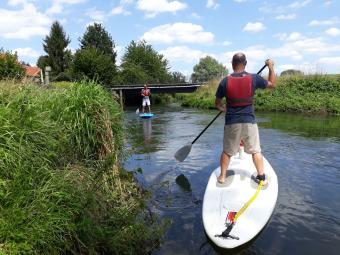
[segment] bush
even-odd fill
[[[21,64],[18,62],[18,58],[16,54],[17,53],[13,54],[12,53],[8,51],[4,51],[1,47],[0,50],[0,80],[5,79],[20,79],[24,77],[25,71]]]
[[[256,110],[265,111],[277,111],[306,112],[313,113],[311,112],[323,113],[340,114],[340,78],[336,75],[312,75],[306,76],[298,75],[292,76],[285,76],[277,78],[277,87],[272,90],[256,90],[255,105]],[[216,80],[211,82],[206,86],[201,87],[197,92],[189,94],[179,94],[175,96],[181,102],[183,106],[189,106],[203,108],[214,108],[215,93],[219,82]]]
[[[110,87],[116,75],[116,68],[114,64],[110,55],[105,54],[100,50],[96,48],[87,48],[76,51],[74,59],[73,68],[72,67],[74,77],[79,80],[83,79],[87,79],[95,81],[107,87]]]

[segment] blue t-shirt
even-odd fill
[[[227,111],[225,117],[225,125],[229,124],[240,123],[256,123],[254,109],[254,105],[247,105],[249,106],[232,107],[228,106]],[[264,79],[258,74],[252,74],[253,91],[255,92],[256,89],[265,89],[268,85],[268,81]],[[220,83],[216,92],[215,97],[221,99],[226,96],[227,77],[225,77]],[[244,75],[244,74],[249,75],[246,71],[239,73],[232,73],[231,75],[235,77],[240,77]]]

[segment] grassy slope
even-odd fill
[[[257,110],[264,111],[285,111],[296,112],[323,113],[340,114],[340,76],[315,75],[311,75],[309,76],[297,76],[279,77],[277,81],[277,87],[273,90],[258,90],[256,94],[256,102],[255,106]],[[183,106],[187,106],[203,108],[214,108],[215,93],[219,81],[212,81],[205,87],[192,94],[179,94],[175,97],[181,102]]]
[[[135,183],[132,175],[117,167],[122,153],[123,140],[122,113],[118,104],[99,86],[89,83],[75,84],[66,89],[42,89],[32,85],[23,86],[0,81],[0,254],[54,254],[70,252],[87,254],[108,253],[131,254],[148,252],[157,242],[158,233],[161,229],[157,222],[146,222],[144,211],[144,195]]]

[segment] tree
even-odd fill
[[[121,71],[122,80],[126,83],[164,83],[170,81],[171,77],[169,73],[169,69],[168,62],[165,58],[144,41],[136,42],[132,41],[128,46],[124,55],[122,59],[122,66],[121,64],[122,72]]]
[[[192,81],[195,82],[205,82],[215,78],[220,78],[227,75],[228,71],[225,66],[224,66],[215,59],[210,56],[206,56],[206,57],[200,59],[198,64],[194,66],[193,71],[194,71],[191,76]]]
[[[109,55],[111,57],[114,64],[116,63],[116,53],[114,49],[115,47],[114,41],[113,41],[111,36],[110,35],[101,24],[95,23],[94,24],[87,27],[86,31],[83,36],[80,40],[81,45],[81,49],[84,49],[92,47],[96,48],[100,50],[105,54]]]
[[[24,76],[25,72],[25,71],[21,64],[19,63],[17,54],[15,52],[14,54],[9,51],[5,51],[4,49],[0,48],[0,79],[4,79],[8,78],[13,79],[20,79]]]
[[[110,56],[104,53],[100,50],[96,48],[88,48],[84,49],[77,50],[75,54],[72,71],[75,78],[80,79],[87,78],[95,81],[102,84],[107,87],[111,85],[114,78],[116,74],[116,68]]]
[[[42,69],[44,73],[45,67],[49,65],[49,57],[46,55],[43,56],[40,56],[37,61],[37,63],[36,63],[38,67]]]
[[[179,83],[184,83],[186,82],[186,78],[185,75],[180,72],[179,72],[175,71],[177,72],[173,72],[171,73],[172,81],[172,82]]]
[[[287,69],[289,70],[286,70],[282,72],[281,72],[280,76],[284,76],[295,75],[304,75],[302,74],[304,73],[299,70],[291,69]]]
[[[65,71],[69,67],[70,63],[69,55],[72,55],[70,51],[66,49],[70,42],[69,38],[65,33],[61,24],[56,20],[51,27],[50,34],[45,37],[43,45],[44,50],[47,54],[47,59],[44,60],[44,64],[47,64],[51,66],[52,70],[51,74],[55,76]]]

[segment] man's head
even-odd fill
[[[244,53],[239,52],[235,54],[232,59],[232,65],[233,69],[238,71],[242,71],[244,70],[247,63],[246,57]]]
[[[144,89],[147,89],[147,84],[144,84]]]

